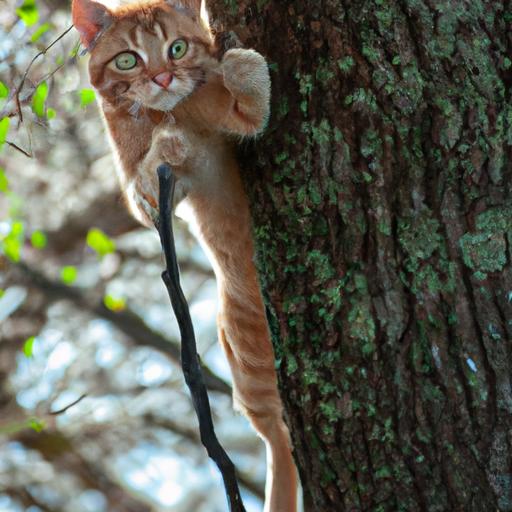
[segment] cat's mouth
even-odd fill
[[[185,95],[178,94],[172,90],[170,86],[166,88],[160,87],[158,88],[160,89],[150,96],[150,101],[146,100],[147,106],[153,109],[163,111],[169,111],[173,109],[182,99],[184,99]]]
[[[202,82],[191,76],[184,76],[168,71],[164,71],[155,75],[149,80],[145,84],[144,90],[139,98],[144,100],[141,102],[148,107],[156,110],[165,111],[170,111],[180,102],[192,94]]]
[[[194,92],[204,81],[201,76],[196,77],[186,76],[183,77],[169,71],[162,71],[153,76],[147,76],[141,80],[133,82],[124,81],[99,88],[102,95],[110,102],[119,106],[127,106],[132,115],[139,116],[141,109],[146,108],[167,112],[173,110],[176,105]]]

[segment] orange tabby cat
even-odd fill
[[[73,20],[84,44],[91,52],[89,68],[91,82],[101,96],[101,105],[118,165],[122,186],[134,215],[149,227],[156,216],[158,190],[156,167],[163,161],[171,163],[177,179],[176,194],[191,207],[202,242],[211,257],[218,283],[220,302],[218,321],[219,338],[231,366],[234,384],[234,401],[264,440],[267,448],[267,474],[265,512],[296,512],[296,471],[291,453],[288,430],[282,418],[282,406],[277,387],[273,352],[253,258],[253,246],[248,201],[244,193],[229,134],[254,135],[262,129],[268,115],[270,88],[268,70],[264,58],[253,50],[231,49],[220,58],[201,0],[158,0],[122,7],[112,10],[90,0],[73,0]]]

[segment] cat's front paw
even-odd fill
[[[242,95],[258,96],[267,101],[270,96],[270,78],[267,63],[262,55],[251,49],[243,49],[235,48],[226,52],[222,60],[221,65],[225,87],[236,97]]]
[[[153,144],[162,160],[162,162],[166,162],[173,166],[180,166],[184,164],[189,153],[189,145],[182,131],[175,127],[169,126],[158,130],[153,137]]]
[[[155,225],[159,218],[158,201],[159,187],[157,174],[142,171],[129,182],[125,192],[128,204],[132,212],[137,219],[148,227]]]

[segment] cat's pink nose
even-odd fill
[[[162,72],[153,77],[153,81],[166,90],[171,82],[172,82],[173,76],[171,73],[166,71],[167,72]]]

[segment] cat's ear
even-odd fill
[[[209,28],[209,15],[206,6],[206,0],[180,0],[184,3],[187,4],[190,9],[200,18],[205,26]]]
[[[202,4],[204,4],[204,0],[188,0],[188,2],[191,6],[192,9],[196,12],[200,12]]]
[[[204,0],[167,0],[172,4],[177,4],[189,9],[193,12],[199,15],[202,5],[204,9]]]
[[[89,0],[73,0],[72,5],[72,12],[73,24],[80,34],[82,43],[88,50],[92,49],[95,42],[101,33],[111,25],[112,21],[112,15],[106,7],[99,3]]]

